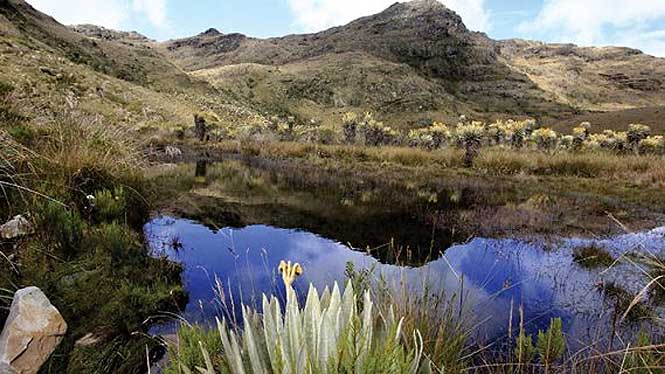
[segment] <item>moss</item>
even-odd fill
[[[615,260],[608,251],[594,244],[592,245],[580,248],[576,248],[573,253],[574,261],[583,267],[588,268],[610,267],[614,264]]]

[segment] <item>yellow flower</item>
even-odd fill
[[[301,275],[303,274],[303,269],[299,263],[292,264],[291,261],[285,262],[287,261],[282,260],[279,265],[278,269],[282,276],[283,281],[287,289],[292,287],[293,282]]]

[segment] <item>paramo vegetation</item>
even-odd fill
[[[397,130],[385,125],[371,113],[360,114],[348,111],[341,119],[342,125],[338,128],[320,126],[316,121],[306,124],[300,124],[292,117],[282,119],[276,116],[265,122],[258,122],[234,127],[215,125],[213,120],[209,126],[209,138],[214,141],[229,140],[245,140],[269,142],[274,141],[293,141],[309,143],[378,146],[384,145],[403,146],[432,150],[448,147],[466,148],[495,147],[513,149],[531,149],[549,152],[554,151],[586,152],[605,151],[617,154],[640,154],[661,155],[665,154],[665,135],[653,133],[650,127],[642,124],[632,124],[624,131],[605,130],[596,133],[591,123],[585,122],[576,127],[568,134],[558,132],[546,127],[540,127],[535,120],[498,120],[492,123],[469,120],[462,116],[457,124],[446,124],[439,122],[432,122],[429,126],[403,131]],[[183,134],[186,129],[180,129],[178,133]]]

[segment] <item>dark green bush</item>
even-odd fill
[[[85,224],[78,214],[69,210],[60,204],[55,202],[48,202],[38,211],[38,220],[37,231],[43,242],[49,249],[53,250],[68,259],[70,259],[80,251],[84,234]]]
[[[111,222],[124,220],[124,217],[126,209],[126,201],[125,192],[122,187],[117,187],[112,191],[106,190],[98,191],[94,196],[94,210],[97,220],[101,222]]]

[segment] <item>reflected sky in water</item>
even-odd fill
[[[188,321],[209,322],[233,308],[229,294],[233,294],[236,314],[240,303],[259,305],[262,293],[284,295],[283,287],[276,273],[277,264],[283,259],[301,263],[305,271],[303,276],[295,283],[301,294],[310,282],[320,289],[337,281],[343,281],[346,263],[352,261],[357,269],[375,266],[375,271],[391,282],[405,280],[416,288],[426,279],[434,286],[445,290],[447,295],[462,294],[465,310],[471,314],[479,337],[491,340],[506,334],[512,305],[514,327],[518,324],[517,308],[522,304],[527,328],[531,333],[546,328],[551,318],[562,317],[566,331],[573,341],[597,340],[599,334],[605,334],[612,317],[612,309],[605,300],[599,286],[604,282],[616,282],[633,292],[647,283],[624,263],[607,272],[586,270],[575,264],[572,258],[573,248],[590,244],[588,240],[566,239],[544,245],[538,241],[475,239],[468,243],[449,248],[444,256],[419,268],[413,268],[382,264],[367,254],[309,232],[258,225],[237,229],[214,230],[190,220],[159,217],[145,226],[154,255],[164,255],[184,265],[183,280],[191,298],[183,314]],[[616,256],[634,248],[655,253],[665,249],[665,230],[655,230],[647,233],[623,236],[596,243],[606,248]],[[224,287],[223,298],[215,291],[217,283]],[[176,237],[183,247],[174,249],[172,244]]]

